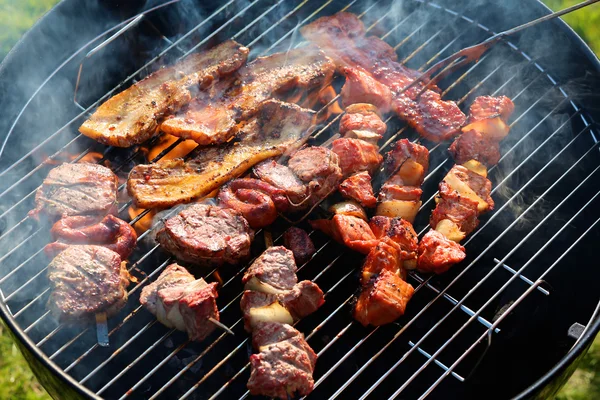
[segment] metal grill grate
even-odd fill
[[[510,136],[503,144],[501,162],[490,170],[496,209],[466,241],[468,260],[440,278],[410,273],[409,281],[417,289],[405,316],[395,324],[368,330],[353,321],[349,313],[360,261],[318,232],[310,233],[319,251],[310,261],[299,267],[298,278],[315,280],[326,293],[326,305],[297,324],[319,356],[313,398],[376,398],[391,396],[425,397],[441,384],[461,384],[470,374],[485,347],[501,329],[500,324],[513,309],[534,295],[540,302],[553,291],[543,287],[544,279],[599,222],[600,218],[583,221],[584,213],[596,205],[600,190],[597,130],[568,94],[537,62],[512,43],[502,44],[469,68],[441,83],[444,97],[456,99],[463,108],[478,94],[508,95],[516,105]],[[25,215],[31,206],[36,188],[52,165],[31,162],[42,154],[51,154],[50,159],[61,160],[68,154],[77,154],[72,163],[101,148],[74,131],[99,103],[150,71],[154,65],[172,61],[230,36],[253,49],[253,56],[302,45],[298,27],[321,16],[345,10],[359,14],[370,31],[390,43],[409,67],[421,70],[463,46],[490,36],[488,28],[456,11],[431,3],[413,2],[401,9],[382,0],[365,5],[356,0],[346,4],[305,0],[292,7],[284,2],[230,0],[202,19],[187,22],[194,27],[185,33],[163,34],[155,18],[178,5],[173,1],[117,26],[67,60],[62,67],[77,70],[73,118],[3,172],[0,197],[3,206],[0,220],[11,221],[0,237],[0,295],[15,320],[48,358],[86,387],[106,398],[245,398],[251,348],[241,323],[238,304],[242,288],[240,277],[246,266],[218,270],[223,283],[219,299],[221,320],[237,334],[233,337],[218,331],[202,343],[189,342],[183,333],[165,328],[138,304],[139,289],[155,278],[172,260],[152,242],[150,230],[139,236],[140,247],[131,259],[130,272],[139,279],[129,290],[130,299],[125,309],[109,322],[111,347],[106,349],[96,345],[94,328],[58,325],[44,308],[49,292],[42,248],[48,240],[48,227],[34,225]],[[127,36],[150,35],[155,47],[143,64],[100,98],[84,89],[95,59],[124,44]],[[452,164],[442,144],[430,145],[431,165],[423,187],[426,199],[414,227],[424,234],[438,183]],[[122,176],[143,151],[127,152],[111,147],[101,150],[113,169]],[[401,137],[417,140],[415,133],[390,116],[382,153]],[[338,114],[314,133],[314,142],[326,145],[337,129]],[[277,244],[288,224],[281,219],[272,229]],[[498,314],[499,297],[512,292],[510,306]],[[564,237],[574,221],[581,227],[566,244]],[[156,162],[181,143],[180,139],[151,161]],[[216,279],[216,271],[198,271],[207,279]],[[123,217],[131,203],[125,199],[119,211]],[[551,229],[558,214],[564,219],[558,229]],[[146,210],[130,221],[133,226],[151,210]],[[558,188],[569,187],[565,196],[556,196]],[[577,201],[580,206],[569,211],[563,207]],[[258,239],[254,246],[257,255],[263,245]],[[124,183],[118,189],[124,195]]]

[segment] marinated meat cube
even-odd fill
[[[380,116],[374,111],[369,109],[358,112],[358,111],[351,113],[348,110],[356,108],[357,107],[347,107],[346,112],[342,117],[340,121],[339,133],[344,136],[351,131],[368,131],[374,133],[380,138],[384,135],[387,129],[387,125],[382,120]],[[353,104],[353,106],[357,106],[357,104]]]
[[[52,237],[56,242],[48,244],[44,249],[45,253],[53,257],[63,250],[71,244],[94,244],[103,246],[118,253],[123,261],[134,251],[137,241],[137,234],[131,225],[124,221],[112,215],[108,215],[99,221],[99,217],[89,216],[76,216],[63,218],[54,224],[51,230]]]
[[[395,182],[389,182],[398,185],[421,186],[425,177],[429,164],[429,152],[425,146],[413,143],[406,139],[401,139],[395,144],[393,149],[386,154],[385,163],[385,172],[387,176],[396,178]]]
[[[308,186],[297,177],[291,169],[287,166],[280,164],[273,160],[267,160],[254,167],[253,172],[258,178],[277,188],[284,190],[289,201],[294,204],[300,204],[308,197]]]
[[[283,238],[285,247],[292,251],[295,261],[297,265],[302,265],[309,261],[316,251],[315,247],[307,232],[297,227],[291,227],[284,232]]]
[[[481,133],[473,129],[464,132],[458,137],[457,137],[448,149],[457,164],[463,164],[470,160],[476,160],[488,166],[496,165],[501,158],[499,142],[491,140]]]
[[[371,249],[376,246],[378,242],[366,221],[357,217],[345,215],[337,214],[330,221],[325,219],[310,221],[311,226],[315,229],[319,229],[331,237],[338,242],[353,250],[367,255]]]
[[[379,195],[379,201],[382,202],[393,200],[420,201],[419,200],[422,194],[422,189],[416,186],[399,185],[387,183],[382,186]]]
[[[478,213],[480,214],[484,212],[493,210],[494,206],[494,202],[491,196],[491,180],[460,165],[454,165],[439,185],[439,194],[442,199],[455,199],[459,197],[464,197],[478,203]]]
[[[283,212],[287,210],[289,206],[289,202],[286,197],[284,191],[258,179],[248,178],[242,178],[233,180],[221,188],[218,195],[219,203],[223,207],[233,209],[241,213],[248,222],[251,228],[256,229],[264,227],[273,223],[277,217],[279,212]]]
[[[341,138],[332,142],[332,151],[338,155],[339,159],[339,164],[343,176],[347,177],[355,173],[365,171],[373,174],[381,164],[383,159],[376,146],[372,144],[359,139]]]
[[[250,253],[250,247],[254,234],[244,217],[236,211],[203,204],[193,204],[174,216],[165,221],[164,226],[156,235],[158,241],[164,249],[173,254],[180,260],[199,265],[211,265],[234,264],[248,257]]]
[[[198,94],[198,88],[206,88],[215,81],[234,72],[246,62],[249,50],[232,40],[228,40],[204,52],[192,54],[177,64],[159,70],[103,103],[79,129],[81,133],[104,144],[121,147],[127,147],[141,143],[158,133],[157,127],[165,116],[177,111]]]
[[[84,215],[98,215],[103,216],[114,210],[117,201],[116,196],[118,184],[118,178],[111,170],[103,166],[96,164],[76,163],[78,164],[64,164],[52,169],[37,191],[35,196],[36,208],[28,214],[35,217],[42,212],[52,219],[56,219],[64,217]]]
[[[339,191],[345,199],[354,200],[364,207],[369,208],[375,207],[377,204],[377,200],[374,195],[371,183],[371,178],[368,172],[364,171],[353,175],[343,181],[339,187]]]
[[[318,203],[326,197],[337,188],[342,178],[342,172],[339,165],[339,159],[336,153],[325,148],[314,146],[309,146],[298,151],[288,160],[288,166],[297,177],[307,185],[309,196],[305,201],[300,204],[292,204],[292,207],[296,210],[306,209]]]
[[[317,284],[307,280],[298,283],[289,291],[287,293],[279,295],[280,302],[287,308],[295,319],[303,318],[313,313],[325,303],[324,294]]]
[[[399,245],[395,243],[392,239],[386,236],[383,236],[376,246],[369,252],[365,260],[361,273],[361,285],[365,286],[368,285],[370,280],[379,275],[381,271],[386,270],[404,278],[405,278],[406,274],[402,264]]]
[[[414,292],[414,288],[394,273],[387,270],[382,270],[374,281],[361,292],[354,309],[354,318],[364,326],[370,325],[377,326],[387,324],[392,322],[404,314],[406,307]]]
[[[266,284],[278,289],[285,290],[292,289],[297,282],[296,272],[297,268],[293,253],[289,250],[282,246],[274,246],[267,249],[255,260],[245,273],[242,279],[243,284],[247,283],[253,278],[258,279],[261,283]]]
[[[52,290],[46,306],[55,317],[61,320],[74,320],[91,318],[97,313],[105,312],[109,317],[117,313],[127,302],[128,294],[126,289],[129,283],[129,274],[119,255],[115,252],[104,247],[92,245],[71,245],[57,255],[48,266],[48,276]]]
[[[251,394],[279,398],[285,400],[295,395],[302,396],[309,394],[314,386],[313,373],[317,357],[306,341],[303,335],[288,324],[270,323],[262,323],[253,332],[253,346],[260,351],[250,357],[251,373],[247,386]]]
[[[389,88],[375,79],[372,75],[361,69],[353,68],[348,67],[344,69],[344,73],[346,80],[341,90],[342,104],[345,107],[352,104],[359,103],[365,103],[372,104],[382,111],[382,113],[386,113],[390,110],[392,99],[392,94]]]
[[[431,215],[429,223],[432,228],[435,229],[440,221],[447,219],[455,223],[465,235],[470,234],[479,225],[477,206],[477,202],[471,200],[465,197],[457,196],[450,199],[448,198],[443,198],[439,201]]]
[[[219,320],[219,313],[216,305],[217,291],[217,283],[209,284],[202,279],[196,279],[184,268],[176,264],[172,264],[163,271],[157,280],[143,289],[139,301],[165,326],[187,332],[190,339],[199,341],[204,339],[215,329],[215,325],[207,320],[211,318]]]
[[[469,123],[499,116],[506,122],[514,110],[514,104],[508,97],[504,96],[495,97],[491,96],[480,96],[475,99],[470,107],[468,121]]]
[[[444,235],[432,229],[424,235],[419,244],[418,250],[419,256],[417,262],[417,267],[419,271],[439,274],[447,271],[452,266],[462,261],[466,257],[465,248],[459,244],[447,238]]]

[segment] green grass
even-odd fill
[[[50,398],[37,381],[2,324],[0,324],[0,400],[45,400]],[[24,32],[44,13],[58,2],[55,0],[0,0],[0,57],[0,61]],[[556,398],[556,400],[577,400],[600,399],[600,336],[594,343],[578,369]],[[596,53],[600,55],[600,5],[594,5],[585,10],[566,16],[565,19],[584,39]],[[582,0],[544,0],[554,11],[576,3]]]

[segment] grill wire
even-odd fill
[[[562,261],[584,236],[596,227],[600,219],[588,221],[585,228],[551,264],[537,265],[536,261],[587,208],[598,204],[599,187],[596,130],[564,89],[537,63],[512,43],[502,44],[472,66],[442,82],[443,97],[456,99],[463,110],[477,94],[508,95],[516,104],[509,137],[503,144],[501,161],[489,171],[497,207],[466,240],[467,260],[443,277],[429,277],[410,272],[409,281],[417,289],[404,317],[395,324],[372,329],[363,328],[349,317],[359,264],[351,254],[318,232],[309,232],[319,250],[309,262],[299,267],[298,277],[317,282],[326,294],[326,304],[318,312],[296,323],[320,358],[315,373],[315,398],[376,398],[411,393],[424,398],[442,383],[463,382],[477,363],[475,354],[501,332],[500,321],[531,295],[541,300],[552,293],[544,284],[544,278]],[[16,221],[0,235],[0,298],[9,308],[13,317],[35,343],[57,365],[95,393],[106,398],[248,398],[245,383],[249,375],[248,356],[252,350],[240,317],[241,276],[247,265],[219,269],[223,282],[218,301],[222,321],[237,334],[233,337],[219,331],[201,343],[189,342],[183,333],[165,328],[139,305],[139,292],[173,260],[151,241],[151,230],[139,235],[140,247],[130,259],[129,271],[139,279],[130,289],[127,307],[109,321],[110,348],[102,348],[95,341],[95,327],[69,326],[55,322],[44,308],[49,292],[42,246],[48,242],[48,226],[32,224],[26,214],[33,201],[35,190],[51,166],[39,163],[13,181],[3,183],[0,200],[4,205],[0,219]],[[417,4],[400,18],[393,18],[394,8],[379,0],[365,6],[356,0],[341,7],[332,1],[302,1],[292,9],[283,2],[230,0],[187,32],[170,40],[148,18],[166,10],[174,1],[106,34],[101,45],[74,59],[81,63],[73,105],[80,113],[1,174],[10,178],[10,172],[20,171],[56,140],[63,146],[46,154],[57,160],[79,149],[73,163],[100,147],[74,131],[99,103],[146,74],[158,63],[175,60],[228,36],[253,49],[252,57],[303,45],[297,27],[319,17],[344,10],[359,14],[369,31],[390,43],[409,67],[422,70],[461,47],[491,35],[490,30],[461,14],[432,3]],[[163,49],[102,97],[86,95],[79,82],[84,80],[94,60],[135,30],[151,32]],[[443,144],[428,144],[432,162],[424,184],[424,202],[414,226],[420,236],[424,234],[439,180],[452,165]],[[577,197],[582,204],[536,251],[528,239],[545,230],[562,206]],[[121,175],[144,154],[108,147],[99,162],[110,161],[113,170]],[[414,133],[391,116],[381,152],[388,151],[398,138],[418,139]],[[315,143],[327,143],[337,129],[338,115],[328,120],[313,134]],[[574,172],[584,170],[584,176],[564,198],[556,199],[552,190],[567,183]],[[510,287],[520,288],[508,310],[496,314],[497,299]],[[577,156],[557,175],[549,175],[568,153],[577,150]],[[281,243],[281,233],[290,225],[279,219],[272,228],[275,245]],[[181,143],[180,139],[156,156],[154,163]],[[510,243],[507,254],[498,254],[496,243]],[[209,279],[216,279],[216,271],[193,271]],[[125,200],[119,210],[123,218],[131,202]],[[258,233],[254,255],[264,246]],[[134,226],[150,209],[129,221]],[[523,204],[523,197],[536,195],[530,204]],[[525,262],[510,265],[512,255]],[[126,191],[124,183],[118,188],[122,197]],[[467,347],[456,345],[458,335]],[[335,378],[339,386],[326,384]]]

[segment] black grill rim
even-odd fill
[[[544,388],[555,382],[560,382],[564,383],[574,370],[575,363],[579,362],[600,330],[600,313],[593,316],[594,320],[589,323],[576,345],[550,370],[517,396],[518,399],[535,398],[539,396]],[[60,368],[33,343],[10,315],[6,305],[0,302],[0,318],[9,329],[12,336],[17,340],[19,348],[35,358],[36,362],[53,373],[55,378],[59,379],[60,383],[67,386],[81,398],[102,399],[66,373]],[[44,36],[43,28],[54,21],[58,9],[65,10],[75,6],[78,0],[63,0],[36,22],[30,30],[26,32],[0,64],[0,82],[21,54],[25,53],[30,41],[35,40],[37,36]],[[599,73],[600,71],[600,60],[576,32],[562,20],[556,19],[551,22],[560,31],[567,34],[571,42],[586,58]],[[552,11],[539,0],[532,0],[528,5],[536,16],[541,16]],[[122,14],[121,19],[114,19],[114,25],[121,23],[129,17]],[[4,126],[6,122],[11,123],[14,117],[11,113],[0,125]],[[47,381],[38,372],[36,367],[32,369],[40,381]],[[143,10],[137,10],[129,15],[133,15]],[[51,395],[58,395],[60,393],[51,391]],[[89,7],[85,12],[90,12]],[[559,384],[555,390],[559,389]]]

